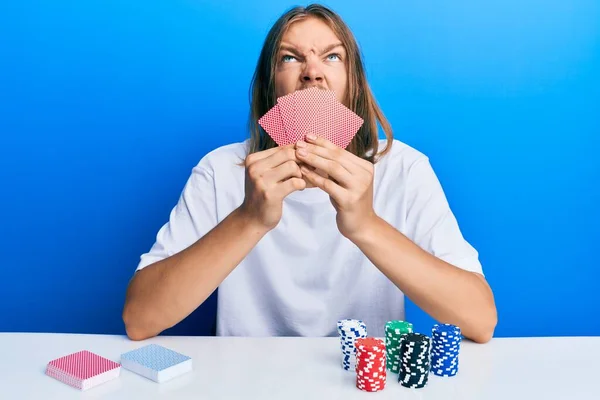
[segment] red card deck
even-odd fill
[[[50,361],[47,366],[45,374],[75,388],[82,390],[86,390],[119,377],[121,368],[120,364],[88,351],[84,350]]]

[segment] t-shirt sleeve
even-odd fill
[[[209,170],[200,163],[192,171],[176,205],[171,211],[169,219],[159,230],[155,242],[149,251],[141,256],[136,272],[147,266],[179,252],[193,244],[213,228],[217,222],[215,186],[213,176]]]
[[[422,157],[411,166],[408,173],[406,216],[406,227],[409,238],[423,249],[441,259],[455,266],[465,270],[482,274],[483,272],[478,253],[474,247],[464,238],[454,214],[451,210],[443,189],[427,157]]]

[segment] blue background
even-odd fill
[[[121,314],[126,286],[142,253],[148,250],[176,202],[193,166],[208,152],[218,146],[245,139],[249,83],[265,34],[281,13],[294,4],[278,0],[258,2],[228,1],[56,0],[52,2],[24,0],[0,4],[0,209],[2,225],[0,232],[0,331],[31,331],[124,333]],[[600,335],[597,256],[600,194],[600,3],[594,0],[402,1],[378,1],[366,8],[363,1],[340,0],[327,3],[340,13],[353,30],[363,50],[370,84],[399,139],[429,155],[466,237],[480,252],[484,270],[495,292],[500,318],[495,336],[564,335]],[[215,315],[215,296],[167,334],[208,334]],[[409,318],[425,330],[430,321],[413,305],[408,306]]]

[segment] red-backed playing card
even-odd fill
[[[311,133],[311,125],[321,110],[323,110],[329,102],[335,101],[335,94],[333,91],[318,89],[320,88],[310,88],[295,92],[296,114],[296,120],[295,137],[290,139],[296,142],[305,138],[306,134]]]
[[[284,146],[290,143],[286,135],[280,112],[278,105],[275,105],[264,115],[257,121],[263,128],[273,139],[279,146]]]
[[[316,135],[327,139],[336,145],[344,149],[348,146],[364,122],[365,121],[341,103],[336,100],[329,100],[313,121],[309,130]]]
[[[277,103],[280,111],[287,138],[287,143],[293,143],[293,140],[296,136],[296,106],[294,93],[290,93],[290,94],[277,98]]]

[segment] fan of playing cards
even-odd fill
[[[305,135],[309,133],[326,138],[336,145],[344,149],[347,147],[364,122],[361,118],[337,100],[333,91],[314,88],[299,90],[278,98],[277,104],[258,120],[259,124],[273,139],[281,147],[304,139]]]

